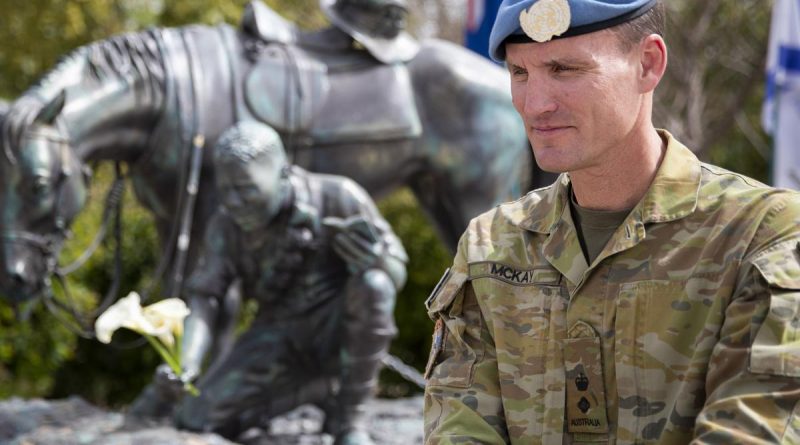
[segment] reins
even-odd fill
[[[197,64],[197,52],[193,41],[187,38],[185,32],[180,32],[188,60],[190,84],[189,91],[190,96],[189,107],[190,120],[188,124],[188,132],[184,126],[184,134],[190,135],[188,142],[190,154],[184,194],[185,200],[181,200],[179,217],[176,221],[180,228],[179,235],[175,247],[177,255],[173,264],[173,277],[170,285],[171,297],[179,298],[182,288],[188,252],[191,241],[192,228],[194,220],[194,210],[199,187],[205,137],[201,127],[202,119],[200,115],[199,97],[202,93],[198,90],[202,84],[202,70]],[[180,124],[185,125],[188,123],[182,120]]]
[[[121,214],[125,175],[123,175],[120,163],[115,162],[115,177],[106,194],[101,225],[92,242],[76,260],[64,267],[57,266],[55,260],[47,260],[54,265],[48,267],[48,273],[52,274],[61,287],[67,302],[62,302],[55,297],[52,286],[49,281],[43,300],[50,313],[75,334],[83,338],[94,339],[94,331],[90,325],[95,318],[113,304],[119,292],[122,273],[122,218]],[[111,285],[98,306],[87,314],[82,314],[78,311],[76,302],[71,293],[66,277],[83,266],[96,251],[105,239],[112,216],[114,220],[113,231],[115,245],[114,256],[114,266]],[[67,312],[72,318],[71,322],[59,312]],[[54,258],[57,252],[53,251],[49,254]]]
[[[101,226],[89,246],[80,256],[67,266],[58,267],[55,272],[64,276],[71,274],[84,265],[99,247],[107,233],[109,221],[112,215],[112,209],[115,210],[115,214],[119,216],[120,206],[124,191],[124,182],[125,178],[121,172],[121,167],[119,163],[115,163],[115,178],[108,190],[106,194],[104,207],[101,220]]]
[[[122,272],[122,221],[121,211],[125,177],[122,173],[121,163],[115,162],[115,178],[106,194],[101,225],[91,244],[75,261],[64,267],[56,267],[52,272],[59,282],[67,298],[74,303],[66,281],[66,276],[74,272],[82,266],[96,251],[105,238],[112,215],[114,219],[113,233],[115,245],[114,258],[114,266],[111,286],[103,297],[99,306],[85,318],[94,318],[100,313],[106,310],[114,301],[119,291]],[[73,307],[69,312],[75,315],[76,311]]]

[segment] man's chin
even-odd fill
[[[569,171],[571,166],[564,158],[562,149],[555,147],[541,147],[541,146],[534,149],[534,153],[535,161],[541,170],[550,173],[559,174]]]
[[[557,166],[543,165],[542,164],[537,162],[537,164],[541,170],[547,173],[556,174],[556,175],[567,172],[569,170]]]

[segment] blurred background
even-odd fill
[[[656,125],[669,130],[705,160],[769,183],[771,142],[759,123],[765,81],[764,77],[772,0],[719,0],[715,1],[669,0],[668,44],[670,56],[668,74],[657,92]],[[245,0],[0,0],[0,99],[13,100],[59,59],[79,46],[116,34],[156,26],[177,26],[194,23],[238,23]],[[77,394],[98,405],[119,408],[129,403],[149,380],[159,359],[151,348],[134,341],[137,336],[121,331],[114,347],[79,338],[42,307],[34,308],[27,322],[17,322],[11,307],[0,300],[0,399],[14,396],[57,398]],[[396,317],[400,332],[390,352],[422,371],[429,350],[432,325],[424,311],[423,302],[452,258],[428,225],[409,190],[402,190],[379,202],[380,208],[403,241],[410,256],[409,281],[398,299]],[[476,30],[481,13],[479,0],[410,0],[409,31],[419,39],[440,38],[463,44],[467,30]],[[137,206],[129,191],[124,200],[123,278],[120,296],[147,286],[159,256],[155,234],[147,213]],[[110,238],[83,268],[69,277],[71,293],[80,307],[89,311],[111,284],[114,244]],[[113,176],[109,166],[96,166],[92,194],[88,207],[73,226],[74,234],[62,255],[62,264],[76,257],[89,244],[99,225],[103,194]],[[316,0],[265,0],[268,5],[303,28],[314,29],[327,25]],[[396,397],[410,395],[420,390],[388,370],[381,377],[381,396]]]

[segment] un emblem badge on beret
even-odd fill
[[[523,10],[520,14],[519,21],[522,29],[528,37],[537,42],[546,42],[550,40],[555,36],[559,36],[569,29],[571,18],[570,8],[567,0],[540,0],[532,5],[527,11]]]

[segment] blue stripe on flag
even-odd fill
[[[796,47],[790,47],[782,45],[779,49],[779,66],[789,71],[795,71],[800,72],[800,48]]]
[[[777,90],[777,85],[775,76],[774,72],[771,71],[767,73],[766,89],[765,94],[765,99],[768,101],[773,99],[776,94]]]

